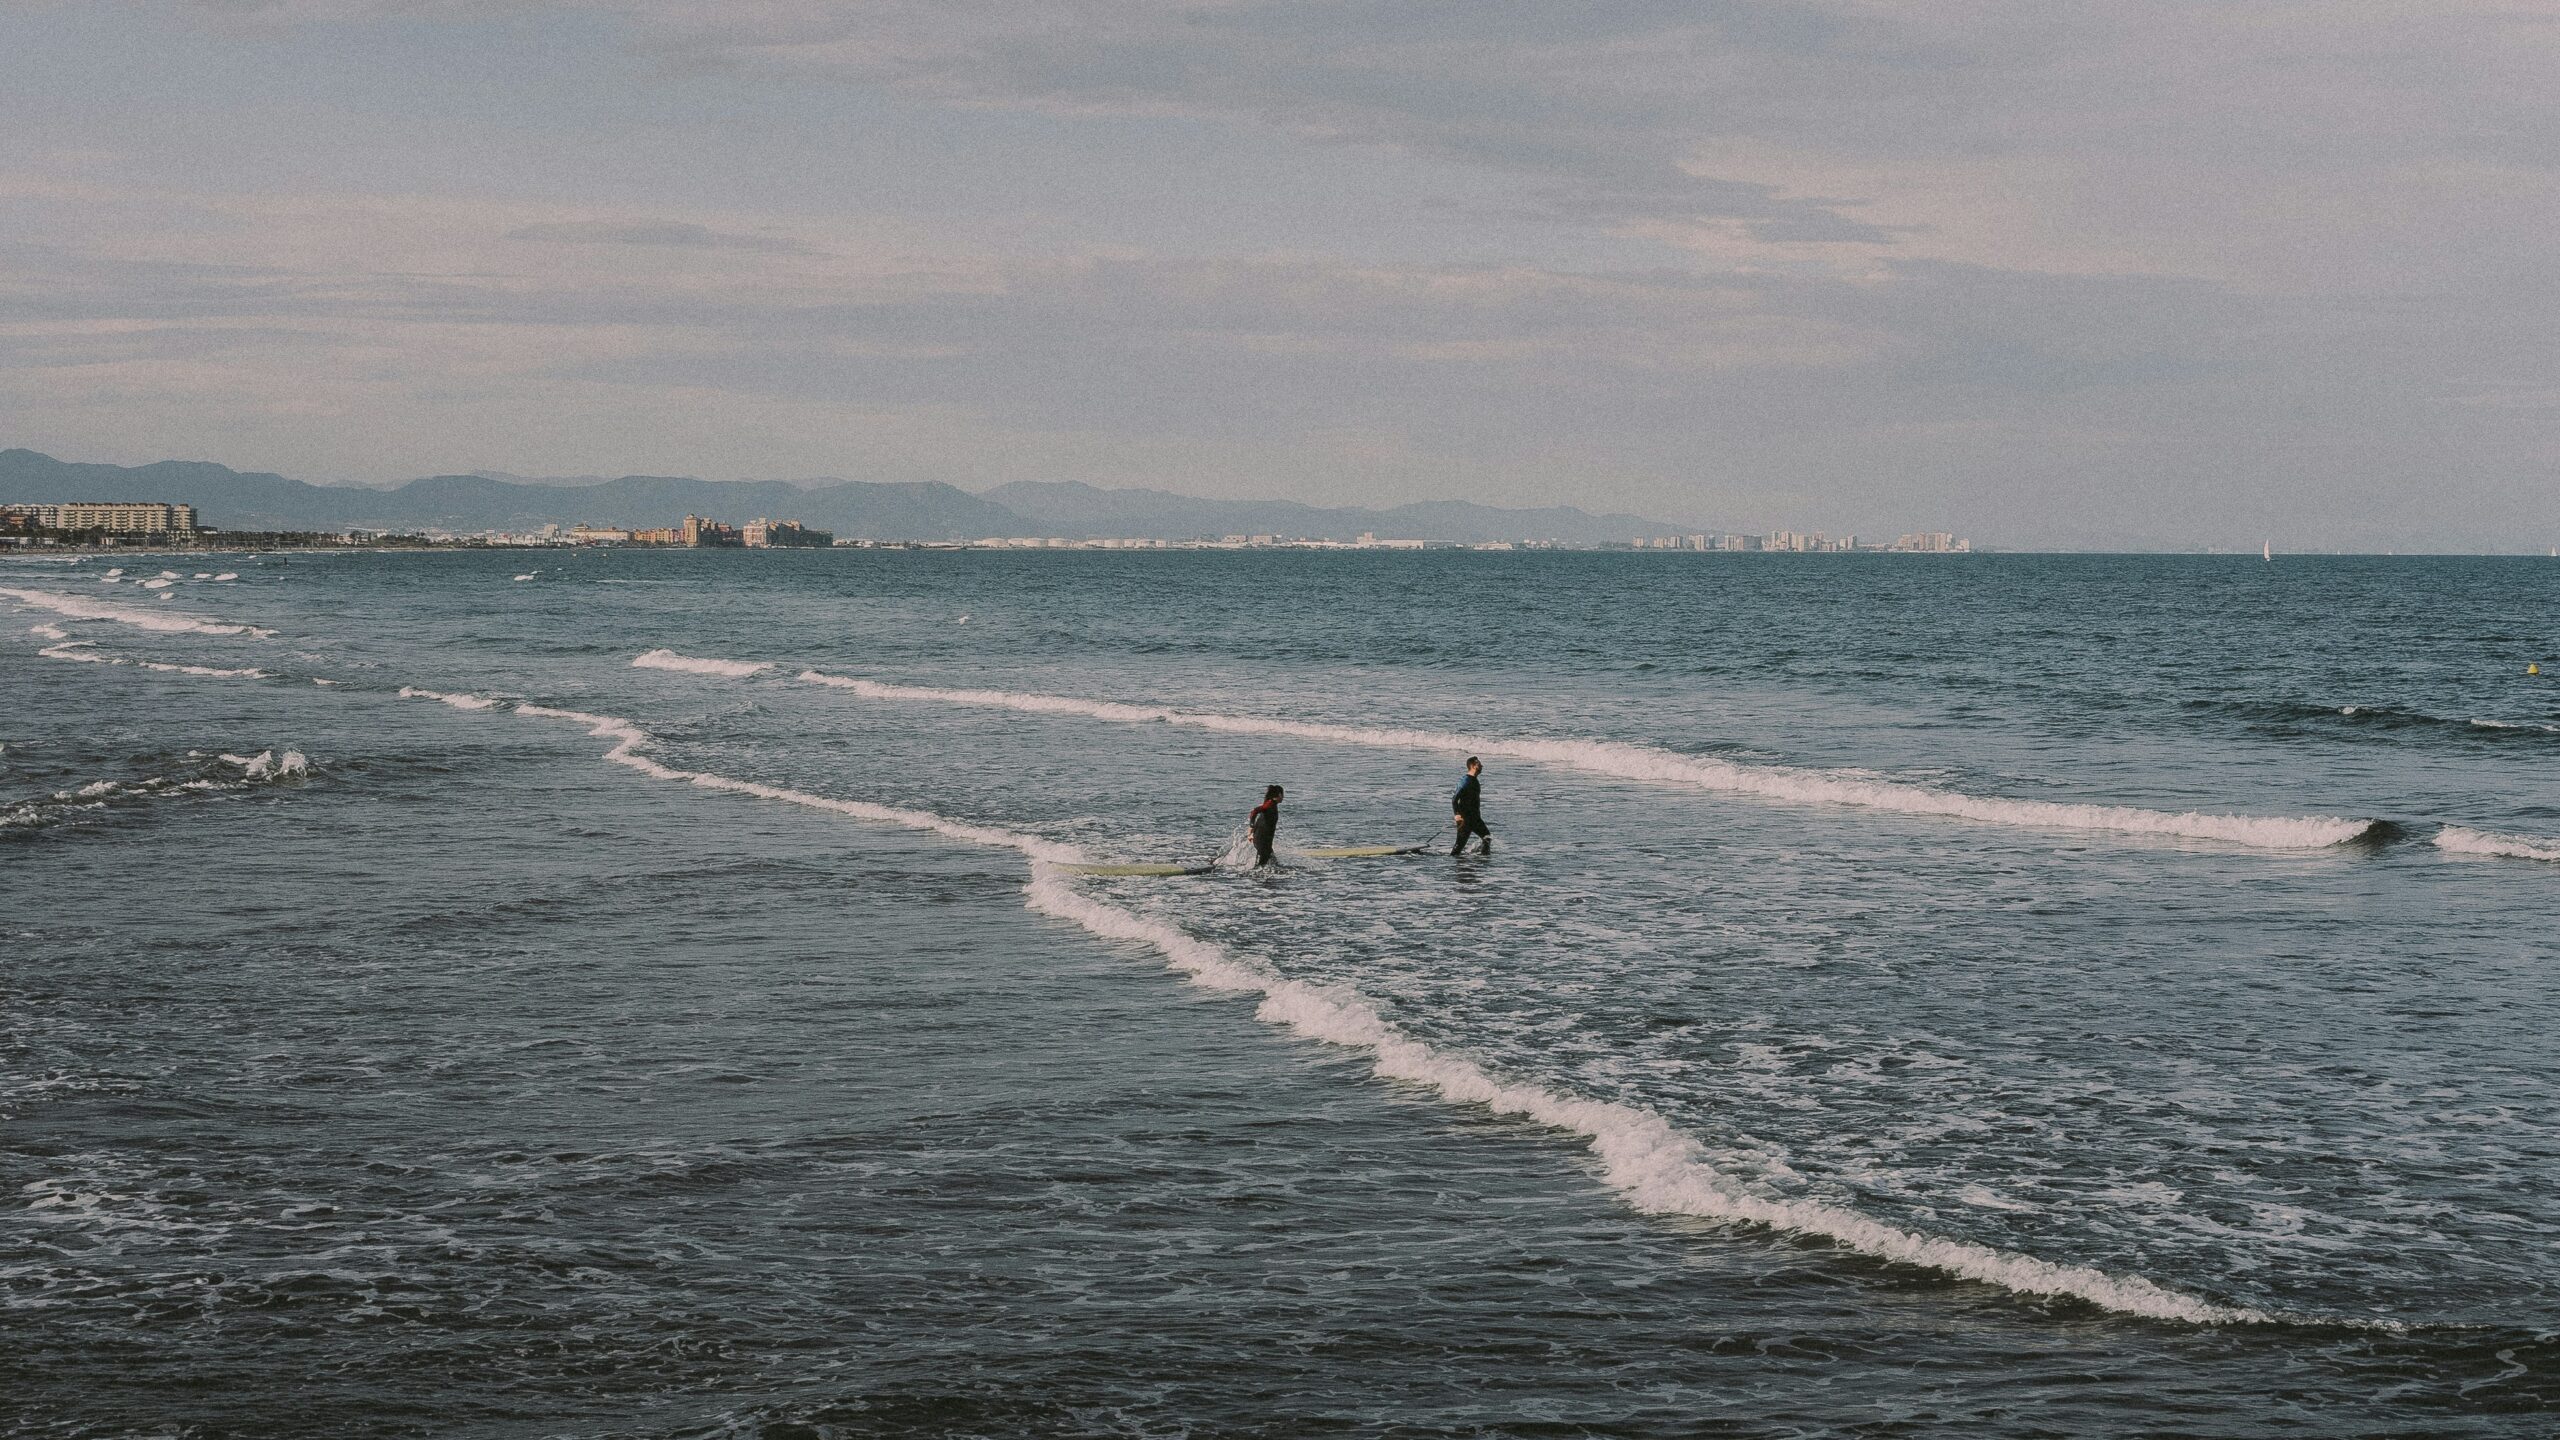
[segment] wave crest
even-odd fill
[[[773,668],[772,664],[685,656],[661,647],[644,653],[630,661],[631,668],[653,669],[736,678],[746,678]]]
[[[1353,745],[1492,755],[1613,778],[1659,782],[1788,802],[1829,804],[2018,826],[2203,839],[2263,849],[2325,849],[2369,836],[2378,822],[2340,817],[2281,817],[2157,811],[2125,806],[1975,796],[1913,784],[1784,767],[1746,765],[1625,742],[1572,739],[1475,737],[1414,729],[1366,727],[1196,712],[1053,695],[898,685],[808,670],[796,678],[877,699],[981,706],[1041,714],[1077,715],[1117,723],[1169,723],[1220,732],[1269,735]]]
[[[0,594],[21,603],[76,619],[108,621],[163,633],[192,633],[216,635],[251,635],[267,639],[277,633],[271,629],[113,603],[42,590],[0,586]]]
[[[2448,825],[2438,831],[2433,842],[2439,848],[2455,853],[2514,858],[2560,863],[2560,842],[2544,840]]]
[[[242,791],[274,783],[306,779],[313,771],[307,756],[296,750],[268,750],[253,756],[226,754],[217,757],[220,764],[238,770],[236,775],[225,774],[199,761],[193,773],[148,776],[137,780],[98,780],[38,798],[0,807],[0,833],[39,831],[139,801]]]

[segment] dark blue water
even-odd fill
[[[0,1426],[34,1434],[891,1435],[2543,1435],[2560,1394],[2559,690],[2560,568],[2546,560],[1213,553],[535,553],[0,564],[0,1121]],[[1484,754],[1495,855],[1323,861],[1293,851],[1426,838],[1468,752]],[[1278,872],[1233,865],[1241,815],[1269,781],[1289,786]],[[1224,851],[1215,874],[1171,880],[1078,875],[1055,861],[1196,861]]]

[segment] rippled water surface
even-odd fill
[[[50,1435],[2547,1435],[2560,1394],[2560,687],[2560,566],[2546,560],[842,551],[0,560],[0,1429]],[[1428,842],[1467,753],[1483,755],[1495,855],[1318,860],[1305,849]],[[1242,816],[1270,781],[1289,787],[1278,871],[1234,863]],[[1198,877],[1096,877],[1074,865],[1223,857]]]

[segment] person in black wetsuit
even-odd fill
[[[1471,837],[1481,837],[1480,854],[1490,855],[1492,837],[1481,816],[1481,761],[1476,757],[1468,757],[1465,777],[1453,796],[1453,817],[1456,828],[1456,841],[1450,853],[1454,856],[1462,853]]]
[[[1256,868],[1275,864],[1273,850],[1283,793],[1282,786],[1274,784],[1267,787],[1265,798],[1250,814],[1248,824],[1249,835],[1257,856]]]

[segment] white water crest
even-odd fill
[[[288,749],[280,754],[270,749],[253,756],[225,754],[217,758],[242,770],[237,778],[150,776],[135,780],[100,780],[57,792],[47,798],[0,807],[0,829],[39,829],[126,802],[244,790],[279,781],[307,777],[310,763],[303,753]]]
[[[225,753],[220,757],[224,762],[240,766],[244,772],[244,778],[254,780],[301,776],[308,773],[308,759],[302,752],[288,749],[279,756],[274,750],[264,750],[252,758]]]
[[[1854,1252],[1992,1284],[2026,1295],[2071,1297],[2126,1314],[2200,1324],[2266,1323],[2279,1316],[2186,1295],[2139,1276],[2120,1276],[1885,1224],[1839,1204],[1761,1194],[1717,1168],[1703,1146],[1652,1111],[1500,1079],[1474,1061],[1414,1039],[1346,986],[1318,986],[1283,978],[1179,929],[1089,897],[1056,867],[1085,861],[1085,851],[1056,841],[915,809],[842,799],[664,764],[643,752],[655,739],[632,720],[514,701],[518,716],[575,723],[612,745],[603,758],[650,777],[925,831],[968,843],[1016,850],[1033,863],[1026,901],[1034,911],[1072,922],[1100,938],[1142,944],[1162,953],[1169,967],[1204,988],[1260,994],[1257,1018],[1316,1041],[1364,1052],[1378,1076],[1422,1085],[1453,1104],[1479,1105],[1581,1136],[1601,1162],[1605,1181],[1641,1212],[1745,1222],[1831,1241]],[[403,688],[400,694],[472,709],[498,709],[497,699]]]
[[[711,658],[688,657],[660,647],[636,656],[630,663],[633,668],[654,669],[735,678],[745,678],[773,668],[772,664]]]
[[[149,610],[50,591],[0,586],[0,594],[21,603],[77,619],[110,621],[165,633],[190,633],[271,637],[276,632],[259,627]]]
[[[255,668],[225,668],[151,661],[135,661],[141,668],[162,672],[214,678],[273,678],[269,672]]]
[[[112,657],[95,651],[95,642],[81,640],[65,640],[43,648],[37,652],[39,657],[113,666],[133,665],[146,670],[215,678],[273,678],[270,672],[254,668],[225,668]],[[61,634],[60,630],[49,627],[36,627],[39,633]]]
[[[2560,842],[2479,830],[2458,826],[2445,826],[2436,833],[2433,843],[2439,848],[2455,853],[2513,858],[2560,863]]]
[[[432,700],[463,710],[486,710],[496,708],[500,702],[495,700],[466,694],[455,694],[432,691],[414,687],[404,686],[398,692],[399,698],[415,698]]]
[[[40,623],[30,627],[29,633],[40,637],[58,641],[69,639],[68,633],[57,626],[47,623]]]
[[[1669,783],[1788,802],[1832,804],[2018,826],[2195,838],[2266,849],[2319,849],[2344,843],[2373,831],[2375,821],[2334,817],[2273,817],[2158,811],[2122,806],[1974,796],[1914,784],[1776,766],[1747,765],[1622,742],[1574,739],[1476,737],[1415,729],[1369,727],[1197,712],[1052,695],[891,684],[809,670],[796,678],[874,699],[977,706],[1134,724],[1173,724],[1220,732],[1280,736],[1340,744],[1496,756],[1614,778]]]

